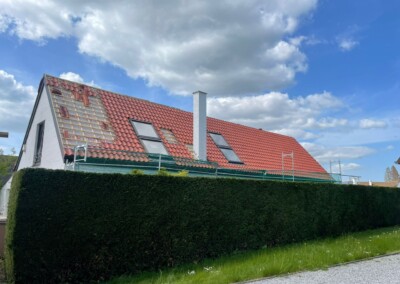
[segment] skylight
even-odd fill
[[[234,151],[231,149],[220,148],[220,149],[224,155],[227,159],[228,161],[237,163],[241,163],[241,161]]]
[[[151,153],[161,154],[168,155],[168,153],[165,148],[162,142],[149,140],[144,140],[143,138],[142,142],[145,148],[146,152]]]
[[[230,146],[221,134],[213,133],[209,133],[212,139],[221,151],[227,160],[231,163],[238,163],[242,164],[243,163]]]
[[[213,133],[210,133],[210,135],[214,142],[215,142],[217,146],[222,147],[226,147],[230,148],[228,143],[226,141],[222,135]]]
[[[145,123],[136,121],[132,121],[132,123],[135,129],[138,136],[140,136],[152,138],[159,139],[159,137],[154,129],[154,127],[149,123]]]
[[[168,153],[165,147],[151,123],[149,123],[137,121],[132,120],[131,122],[137,135],[145,149],[147,153],[159,154],[168,155]]]

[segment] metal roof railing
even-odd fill
[[[197,160],[160,154],[155,154],[140,152],[134,152],[111,149],[96,148],[84,145],[86,147],[78,146],[74,152],[74,159],[72,163],[66,165],[66,169],[80,171],[104,173],[128,173],[135,169],[141,170],[147,174],[155,174],[162,169],[172,173],[175,173],[183,170],[188,171],[189,176],[217,177],[224,178],[254,179],[263,180],[297,181],[310,182],[340,183],[341,179],[341,175],[316,172],[300,171],[292,169],[286,170],[271,170],[233,169],[220,167],[217,163],[213,162]]]

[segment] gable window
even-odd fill
[[[221,134],[213,133],[209,133],[212,139],[217,146],[221,151],[227,160],[231,163],[235,163],[244,164],[229,145]]]
[[[131,122],[137,135],[140,140],[146,151],[146,152],[150,153],[168,155],[168,153],[160,138],[151,123],[149,123],[137,121],[132,120]]]
[[[35,147],[33,163],[33,166],[37,166],[40,165],[42,153],[44,136],[44,130],[45,122],[43,121],[37,125],[37,129]]]

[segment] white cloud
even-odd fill
[[[315,139],[319,137],[320,136],[314,133],[310,132],[309,132],[299,129],[284,129],[286,128],[278,130],[272,131],[279,134],[295,137],[296,139],[305,140],[310,140]]]
[[[69,9],[60,5],[55,1],[39,1],[29,0],[25,1],[19,0],[14,1],[2,1],[0,4],[0,22],[7,24],[10,29],[10,33],[15,34],[22,39],[34,40],[41,41],[45,38],[56,38],[60,36],[70,35],[72,31],[71,23],[69,19],[70,13]]]
[[[1,16],[0,14],[0,32],[5,32],[7,29],[10,23],[10,19],[6,16]]]
[[[394,150],[394,146],[392,145],[388,145],[386,148],[386,150],[390,151]]]
[[[324,39],[318,38],[316,36],[312,35],[310,36],[305,37],[304,42],[305,45],[314,46],[314,45],[327,44],[330,42]]]
[[[302,145],[317,161],[321,163],[325,163],[336,160],[341,160],[358,159],[374,153],[376,151],[370,147],[362,146],[327,147],[319,144],[307,142],[303,142]]]
[[[340,49],[345,52],[350,51],[356,47],[359,43],[359,42],[351,38],[342,38],[338,39],[338,44]]]
[[[21,38],[42,42],[49,39],[65,36],[77,37],[80,52],[100,58],[124,69],[131,77],[144,79],[152,86],[160,86],[175,94],[189,94],[198,88],[216,96],[227,95],[242,95],[258,93],[266,89],[277,90],[293,84],[296,74],[307,69],[307,59],[300,49],[301,39],[293,34],[302,18],[312,12],[316,8],[317,0],[224,1],[209,1],[197,2],[177,0],[157,2],[157,6],[151,1],[125,1],[116,3],[109,1],[4,1],[0,3],[0,20],[2,31],[7,30]]]
[[[319,136],[311,131],[329,129],[347,126],[348,122],[346,119],[334,118],[327,116],[332,111],[343,108],[344,104],[337,98],[327,92],[319,94],[314,94],[303,97],[291,98],[287,94],[275,92],[257,96],[240,97],[208,98],[208,115],[222,119],[263,129],[279,133],[293,136],[299,139],[313,139]]]
[[[384,121],[382,120],[368,119],[361,119],[359,123],[360,128],[364,129],[379,128],[385,128],[389,125]]]
[[[35,97],[35,89],[31,86],[26,86],[17,81],[13,75],[8,73],[4,70],[0,70],[0,130],[3,131],[24,132],[26,129],[28,121],[30,116],[30,112],[33,108]]]
[[[392,123],[394,127],[399,128],[400,128],[400,118],[393,118],[392,116],[391,120],[392,118]]]
[[[342,174],[346,174],[346,172],[359,169],[360,167],[361,169],[361,165],[357,163],[341,163],[340,166],[337,162],[332,164],[332,173],[337,173],[342,172]]]
[[[86,84],[94,87],[98,87],[93,81],[89,82],[85,82],[83,78],[78,74],[73,72],[67,72],[60,74],[60,78],[71,81],[83,84]]]

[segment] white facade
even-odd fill
[[[34,116],[27,138],[26,143],[23,147],[21,158],[17,170],[29,167],[33,167],[38,128],[38,124],[44,122],[44,132],[42,152],[40,164],[35,166],[35,167],[51,169],[64,169],[63,153],[61,153],[60,143],[59,142],[56,129],[55,120],[53,116],[53,112],[50,106],[49,97],[44,87],[36,109],[36,110],[32,115]]]
[[[11,177],[1,189],[0,196],[0,219],[6,219],[7,215],[7,211],[9,196],[10,191],[11,187],[12,178]]]
[[[202,160],[207,160],[207,128],[206,105],[206,93],[199,91],[193,93],[193,150],[197,159]]]

